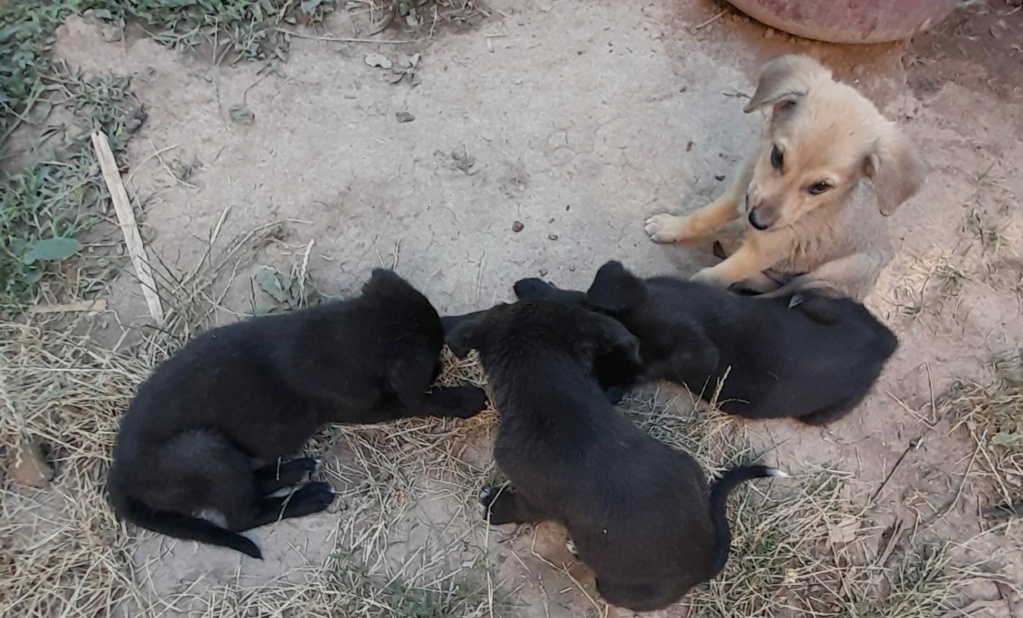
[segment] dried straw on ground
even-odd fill
[[[112,354],[63,329],[7,324],[0,326],[2,364],[0,438],[5,459],[20,440],[35,439],[51,447],[57,476],[49,490],[25,490],[3,482],[0,539],[0,615],[95,617],[127,612],[132,615],[186,614],[200,616],[243,615],[340,615],[358,617],[522,616],[516,592],[496,577],[490,536],[474,504],[480,487],[495,474],[489,450],[498,417],[491,411],[470,420],[417,419],[368,428],[330,427],[309,443],[308,451],[327,454],[326,477],[339,488],[339,513],[330,536],[333,549],[322,563],[312,563],[269,584],[207,584],[155,598],[148,571],[155,565],[137,559],[138,530],[127,530],[114,519],[103,497],[103,484],[118,420],[138,385],[172,342],[155,351],[150,344],[134,354]],[[897,553],[880,557],[866,545],[878,532],[843,495],[844,474],[822,469],[811,478],[743,485],[730,502],[734,537],[732,558],[722,576],[692,592],[682,603],[690,616],[883,616],[895,618],[935,616],[950,608],[957,580],[943,548],[914,540]],[[757,459],[744,423],[694,404],[688,395],[653,389],[629,396],[622,410],[658,438],[693,455],[712,474],[741,461]],[[441,384],[486,382],[476,354],[459,361],[446,354]],[[426,524],[432,532],[412,544],[413,531]],[[423,511],[426,503],[442,506],[438,512]]]

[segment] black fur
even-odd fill
[[[167,535],[233,548],[255,558],[262,557],[256,545],[238,533],[285,518],[302,516],[324,510],[334,498],[328,483],[309,483],[286,498],[269,495],[304,482],[317,466],[307,459],[256,469],[257,462],[271,462],[297,451],[318,428],[328,423],[372,423],[424,415],[470,417],[485,405],[484,391],[470,386],[427,391],[439,370],[439,354],[445,341],[440,318],[426,298],[393,272],[376,270],[359,298],[275,316],[261,317],[206,332],[187,344],[177,355],[164,362],[142,386],[126,414],[117,438],[108,482],[109,498],[119,516],[140,526]],[[225,520],[226,529],[198,516],[203,512],[216,513]]]
[[[636,356],[636,339],[615,320],[577,306],[545,301],[526,302],[494,307],[451,324],[448,343],[457,356],[478,349],[501,419],[494,449],[495,460],[512,485],[506,489],[487,488],[480,497],[493,525],[554,520],[566,526],[582,561],[595,571],[598,592],[610,603],[638,611],[656,610],[677,601],[693,586],[714,577],[720,570],[730,542],[723,497],[741,479],[778,474],[773,468],[753,467],[734,470],[709,492],[704,472],[691,457],[676,451],[643,432],[608,402],[592,375],[594,359],[613,354]]]
[[[793,417],[809,424],[822,425],[841,418],[864,399],[899,342],[894,334],[858,302],[806,292],[779,298],[755,298],[740,296],[713,287],[669,277],[639,279],[617,262],[609,262],[600,269],[587,293],[560,290],[537,279],[520,280],[514,287],[521,301],[540,298],[585,306],[619,319],[641,341],[642,371],[632,371],[624,363],[607,361],[599,371],[604,386],[628,386],[645,381],[668,380],[685,386],[709,401],[723,378],[718,404],[724,411],[749,418]]]

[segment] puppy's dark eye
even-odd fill
[[[784,162],[783,154],[776,144],[772,149],[770,157],[771,164],[773,168],[777,170],[781,170],[783,166]]]
[[[819,195],[828,191],[833,187],[830,183],[822,181],[812,185],[808,188],[808,192],[812,195]]]

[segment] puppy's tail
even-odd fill
[[[712,485],[710,493],[710,517],[715,530],[715,552],[711,577],[715,576],[721,572],[726,564],[730,549],[731,535],[727,515],[727,499],[732,490],[743,482],[754,479],[768,477],[789,477],[783,470],[760,465],[736,467],[728,471]]]
[[[139,500],[129,499],[116,510],[119,516],[145,529],[179,539],[192,540],[233,549],[256,559],[262,559],[261,551],[256,544],[241,534],[223,528],[203,519],[171,512],[153,510]]]

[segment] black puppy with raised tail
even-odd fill
[[[647,435],[611,405],[592,375],[595,359],[619,354],[638,363],[638,340],[616,320],[581,307],[544,301],[499,305],[487,311],[448,320],[448,344],[456,355],[463,356],[471,349],[478,349],[501,420],[493,451],[497,465],[510,481],[510,487],[486,489],[480,497],[493,525],[554,520],[566,526],[581,561],[595,571],[598,592],[610,603],[637,611],[658,610],[680,599],[690,588],[719,574],[727,559],[731,535],[726,518],[726,498],[733,486],[752,478],[784,475],[779,470],[756,465],[731,470],[709,490],[704,472],[692,458]]]
[[[867,394],[898,345],[897,337],[862,305],[850,299],[828,297],[808,292],[777,298],[739,296],[714,287],[670,277],[638,278],[617,262],[612,260],[600,268],[588,292],[561,290],[538,279],[523,279],[514,285],[519,300],[545,299],[585,307],[616,318],[639,339],[643,368],[636,372],[629,363],[604,361],[598,372],[605,386],[627,386],[647,381],[668,380],[685,386],[709,401],[721,383],[717,404],[723,411],[752,419],[793,417],[807,424],[821,425],[837,420],[857,406]]]
[[[261,317],[208,331],[187,344],[177,355],[162,363],[140,389],[125,416],[116,441],[108,485],[111,502],[119,517],[156,532],[234,549],[260,559],[260,549],[240,532],[284,519],[323,511],[335,497],[329,484],[314,481],[290,493],[316,470],[317,462],[306,458],[278,465],[273,461],[296,452],[319,427],[332,423],[373,423],[417,416],[471,417],[485,406],[485,392],[473,386],[427,390],[440,371],[439,354],[445,341],[440,318],[428,299],[393,272],[376,270],[358,298],[275,316]]]

